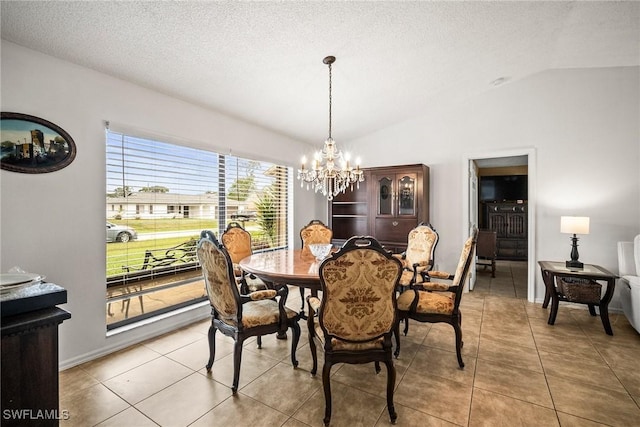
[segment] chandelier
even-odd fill
[[[344,193],[348,187],[353,192],[353,184],[359,189],[359,183],[364,181],[364,175],[359,165],[359,160],[356,160],[356,165],[354,169],[350,163],[350,158],[348,154],[343,155],[332,138],[331,132],[332,128],[332,98],[331,94],[332,86],[332,66],[336,58],[333,56],[328,56],[324,58],[323,63],[328,65],[329,71],[329,134],[327,139],[325,140],[323,149],[315,153],[310,167],[306,168],[306,157],[302,157],[302,162],[301,169],[298,170],[297,178],[301,181],[301,188],[307,182],[307,189],[313,188],[315,192],[321,192],[330,201],[340,193]]]

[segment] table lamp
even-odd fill
[[[566,267],[571,268],[583,268],[583,263],[578,260],[579,257],[577,245],[578,237],[577,239],[576,234],[589,234],[589,217],[561,216],[561,233],[573,234],[572,241],[571,260],[566,262]]]

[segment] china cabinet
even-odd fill
[[[421,222],[429,222],[429,168],[423,164],[409,165],[365,169],[365,182],[361,184],[359,189],[341,194],[329,203],[329,226],[333,229],[334,244],[341,244],[352,235],[370,235],[375,237],[389,250],[400,252],[405,249],[409,231]]]

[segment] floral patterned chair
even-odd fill
[[[307,257],[314,257],[310,250],[309,245],[314,244],[327,244],[331,243],[332,237],[332,230],[325,225],[321,220],[311,220],[307,225],[300,230],[300,235],[302,243],[302,256]],[[302,306],[301,309],[304,309],[304,288],[300,286],[300,294],[302,302]]]
[[[212,309],[212,322],[208,332],[209,358],[206,368],[210,373],[215,357],[215,335],[218,330],[235,341],[234,352],[234,370],[232,390],[235,395],[238,388],[243,343],[248,337],[257,336],[258,349],[262,346],[261,336],[274,333],[284,333],[288,327],[292,329],[291,361],[295,369],[298,364],[295,354],[301,331],[298,322],[300,314],[284,306],[289,292],[285,285],[277,290],[271,289],[257,291],[244,295],[240,294],[234,277],[232,261],[225,247],[219,243],[211,231],[205,230],[201,234],[197,247],[197,256],[202,268],[206,289]]]
[[[230,222],[221,237],[222,242],[229,254],[233,263],[234,275],[242,293],[245,294],[259,290],[264,290],[269,288],[263,281],[251,274],[245,273],[238,265],[241,260],[252,254],[252,242],[250,233],[245,230],[238,222]]]
[[[331,416],[331,402],[330,373],[332,365],[339,363],[359,364],[374,362],[377,374],[380,370],[380,362],[386,363],[387,371],[387,405],[390,418],[393,424],[397,417],[393,401],[396,373],[393,362],[392,345],[392,335],[396,326],[396,288],[402,269],[399,261],[391,256],[373,237],[360,237],[354,236],[347,241],[339,251],[323,261],[319,268],[322,294],[322,300],[312,296],[306,297],[309,308],[308,322],[309,340],[313,363],[311,374],[315,376],[317,369],[316,341],[324,352],[324,363],[322,374],[325,398],[325,411],[324,424],[328,426]]]
[[[405,336],[408,328],[408,318],[421,322],[442,322],[449,323],[454,329],[456,337],[456,349],[457,357],[460,368],[464,368],[464,363],[461,356],[461,349],[463,345],[461,323],[461,314],[459,308],[464,286],[469,272],[470,265],[474,255],[477,237],[477,229],[475,229],[464,245],[459,260],[455,274],[438,271],[429,272],[431,278],[451,280],[451,284],[431,281],[412,285],[410,289],[400,295],[397,300],[399,321],[396,325],[396,348],[395,355],[398,356],[400,352],[399,322],[405,319]]]
[[[429,280],[427,272],[433,268],[434,264],[434,254],[439,238],[438,234],[430,224],[422,223],[410,231],[408,235],[407,248],[402,254],[395,254],[394,257],[397,257],[402,262],[403,270],[399,283],[400,291],[407,289],[411,285]]]

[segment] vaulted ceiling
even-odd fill
[[[333,136],[338,142],[353,139],[425,113],[444,104],[462,102],[499,84],[507,84],[551,68],[640,66],[640,2],[537,2],[320,2],[106,1],[1,1],[1,35],[3,39],[223,113],[309,143],[323,142],[328,132],[328,70],[321,60],[329,54],[338,57],[333,67]]]

